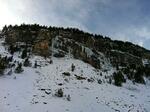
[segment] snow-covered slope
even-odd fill
[[[66,58],[56,59],[58,58],[53,58],[53,63],[49,64],[41,57],[34,56],[31,61],[37,60],[39,62],[43,63],[43,67],[33,68],[27,68],[29,67],[24,68],[24,72],[20,74],[16,74],[14,73],[10,76],[7,75],[0,77],[0,112],[59,112],[66,112],[64,111],[73,112],[113,112],[117,111],[124,112],[148,112],[150,109],[150,86],[140,85],[135,85],[128,83],[122,87],[118,87],[105,83],[105,80],[102,81],[102,84],[98,84],[97,81],[99,79],[105,79],[102,77],[109,75],[113,70],[106,73],[102,72],[103,76],[100,76],[99,72],[89,65],[78,60]],[[55,96],[55,92],[60,88],[62,88],[64,93],[64,97],[59,97]],[[80,76],[85,77],[85,80],[77,80],[75,74]],[[75,66],[75,71],[72,73],[71,68],[72,62]],[[61,73],[69,72],[71,76],[65,76]],[[86,80],[91,78],[94,81],[89,82]],[[68,95],[70,96],[69,101],[68,100]]]
[[[6,74],[0,77],[0,112],[150,112],[150,85],[148,80],[146,85],[134,84],[129,81],[121,87],[117,87],[113,85],[108,83],[109,81],[107,77],[111,77],[112,73],[116,70],[112,67],[108,67],[111,69],[109,71],[101,70],[97,70],[90,65],[79,60],[74,59],[69,57],[61,58],[56,58],[52,57],[51,60],[53,61],[50,65],[50,59],[45,59],[41,57],[32,55],[29,60],[32,62],[32,67],[23,67],[24,71],[20,74],[12,73],[11,75],[7,75],[7,69],[5,72]],[[0,45],[0,54],[3,56],[10,55],[5,49],[5,47],[1,44],[5,41],[2,38]],[[61,88],[63,92],[63,97],[57,97],[56,92]],[[13,58],[18,61],[22,62],[23,60],[18,57],[21,54],[16,53]],[[35,60],[41,67],[33,68]],[[75,67],[75,70],[73,72],[71,69],[72,63]],[[63,74],[67,72],[67,75]]]

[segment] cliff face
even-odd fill
[[[105,112],[124,111],[138,111],[140,112],[149,110],[149,103],[150,99],[149,95],[150,89],[149,84],[150,80],[150,68],[149,51],[143,48],[128,42],[113,41],[109,38],[90,34],[74,29],[52,28],[48,28],[35,25],[23,25],[19,26],[12,26],[4,29],[0,36],[0,90],[3,90],[0,95],[1,102],[0,103],[0,107],[7,107],[1,110],[7,112],[24,111],[28,111],[29,110],[42,112],[44,110],[45,112],[49,110],[62,111],[80,111],[91,112],[91,110],[99,112],[101,110]],[[14,103],[14,99],[19,99],[19,101]],[[118,88],[113,85],[120,86],[124,86]],[[73,108],[68,105],[74,105]]]
[[[70,29],[70,30],[58,28],[45,28],[38,26],[38,28],[33,28],[33,26],[18,26],[16,27],[10,27],[6,29],[3,30],[3,35],[5,35],[6,39],[5,39],[7,44],[10,44],[15,45],[16,42],[23,42],[27,44],[31,44],[32,45],[32,49],[34,53],[44,56],[49,56],[53,54],[55,56],[64,56],[68,54],[72,55],[74,57],[82,60],[90,64],[96,68],[101,68],[101,66],[104,62],[104,59],[111,63],[114,66],[116,66],[116,62],[118,66],[126,66],[134,64],[136,66],[141,66],[142,64],[142,59],[150,59],[150,51],[147,50],[143,48],[128,42],[114,41],[107,37],[105,37],[98,35],[94,35],[87,33],[85,33],[76,29]],[[21,27],[26,27],[24,28]]]

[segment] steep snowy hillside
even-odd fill
[[[9,68],[5,70],[5,75],[0,77],[0,112],[149,112],[150,108],[150,85],[148,80],[146,81],[146,85],[137,84],[137,83],[133,84],[131,81],[127,80],[127,82],[121,87],[114,86],[111,82],[107,77],[111,77],[113,72],[117,70],[110,65],[106,65],[109,69],[109,71],[105,71],[104,69],[99,70],[84,62],[73,58],[68,57],[58,58],[53,57],[45,59],[45,58],[39,56],[31,55],[29,59],[32,63],[32,67],[23,67],[23,72],[18,74],[19,73],[11,72],[9,71],[14,71],[15,67]],[[4,40],[2,38],[0,41],[0,54],[3,56],[11,56],[3,45]],[[13,57],[13,61],[18,61],[23,63],[24,60],[20,58],[20,53],[16,52]],[[36,67],[34,67],[34,62],[36,62]]]
[[[100,35],[88,33],[75,28],[65,28],[41,26],[37,24],[32,25],[30,24],[22,24],[19,26],[15,25],[15,26],[10,25],[3,28],[1,34],[0,38],[5,38],[4,44],[6,49],[12,54],[20,53],[19,55],[22,59],[28,63],[28,58],[32,55],[37,55],[42,56],[46,58],[53,56],[59,58],[64,58],[65,56],[69,56],[75,59],[78,59],[93,66],[94,68],[105,71],[110,71],[110,67],[116,68],[116,71],[106,78],[110,81],[114,79],[114,84],[118,86],[122,86],[122,83],[126,82],[126,78],[134,83],[138,83],[145,84],[145,78],[150,77],[150,51],[144,48],[134,44],[130,42],[126,42],[114,40],[111,40],[111,38]],[[0,72],[2,72],[5,68],[18,65],[17,63],[13,64],[10,63],[13,57],[0,57],[1,62],[0,67],[1,67]],[[19,69],[23,63],[18,63]],[[147,60],[146,63],[142,60]],[[23,70],[19,71],[18,70],[15,72],[20,72]]]

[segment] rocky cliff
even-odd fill
[[[128,68],[129,73],[127,74],[133,74],[133,71],[139,69],[137,68],[142,67],[143,68],[142,77],[144,73],[145,74],[149,74],[149,70],[147,73],[143,72],[147,69],[143,63],[143,60],[149,60],[150,58],[150,51],[144,48],[137,45],[135,45],[129,42],[117,41],[112,40],[108,37],[105,37],[101,35],[96,35],[84,32],[77,29],[72,28],[68,28],[64,29],[65,28],[49,27],[36,25],[24,25],[24,24],[20,26],[12,26],[4,27],[2,31],[2,37],[5,37],[5,41],[7,45],[15,46],[17,42],[21,42],[25,44],[23,48],[30,46],[30,50],[34,53],[45,57],[52,57],[50,56],[61,57],[68,56],[73,57],[77,59],[81,59],[81,60],[90,64],[94,67],[98,69],[109,69],[104,65],[108,65],[112,66],[118,70],[123,71],[127,70]],[[149,65],[149,63],[146,64]]]

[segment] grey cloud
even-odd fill
[[[106,35],[112,37],[112,39],[128,40],[138,44],[143,45],[149,48],[145,42],[149,40],[150,39],[150,35],[149,31],[150,21],[149,19],[150,15],[148,11],[146,10],[150,10],[149,5],[148,6],[149,2],[146,0],[111,0],[4,0],[12,14],[14,14],[18,20],[18,24],[23,22],[28,23],[37,23],[41,24],[57,26],[72,27],[77,27],[83,30],[88,31],[94,33],[98,33]],[[0,0],[1,3],[2,0]]]

